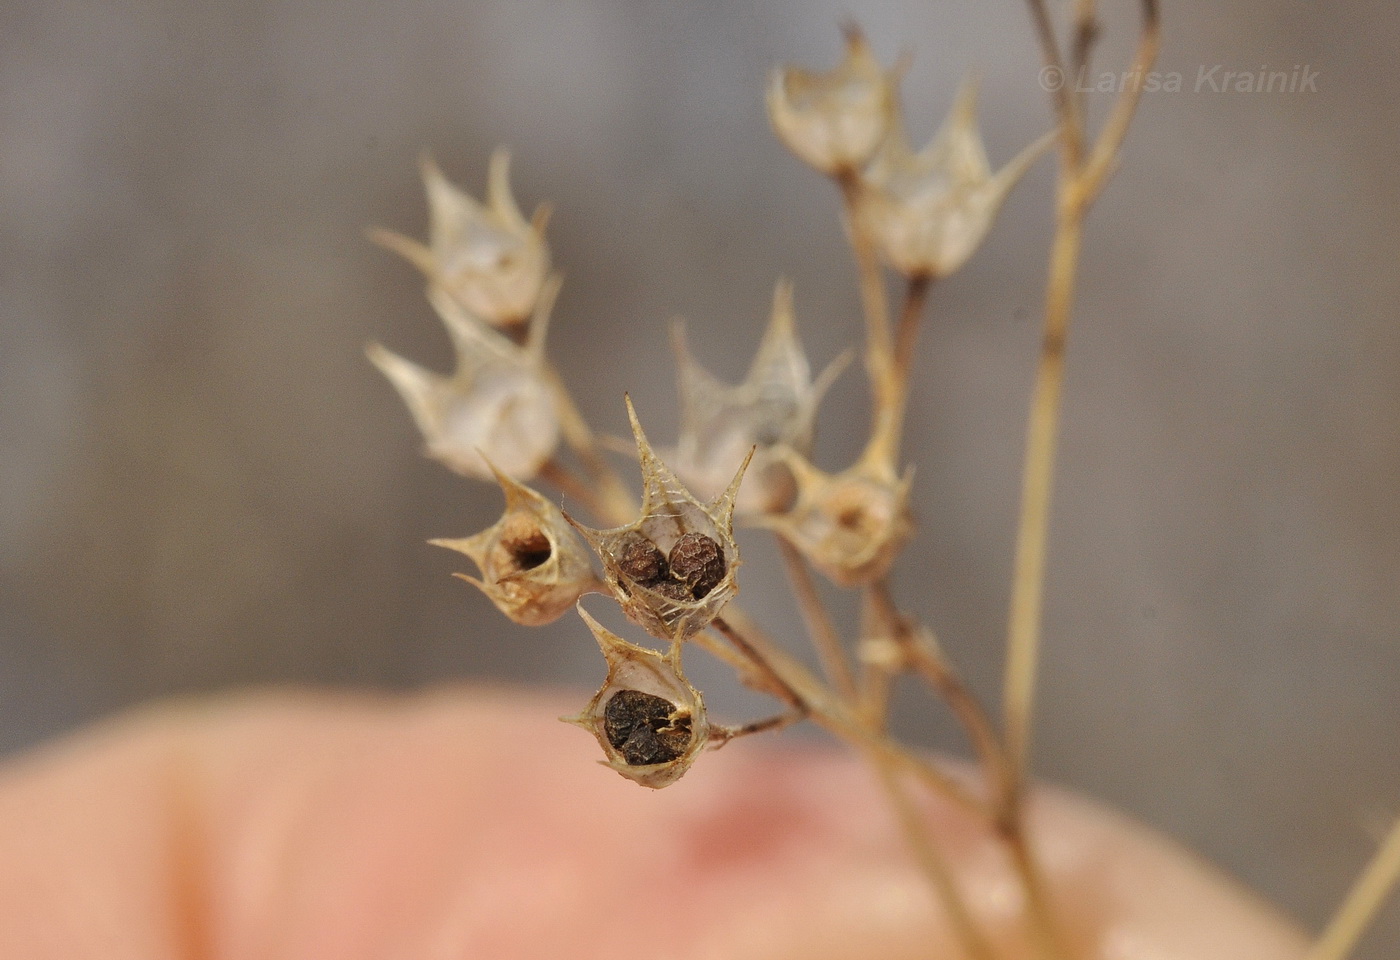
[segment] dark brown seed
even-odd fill
[[[672,576],[688,585],[693,596],[697,599],[702,598],[712,591],[726,575],[726,564],[719,544],[707,536],[694,532],[685,534],[676,541],[670,553],[669,564]]]
[[[650,589],[673,601],[684,603],[691,603],[694,599],[694,595],[689,585],[673,579],[665,579],[648,582],[643,585]]]
[[[637,532],[628,533],[615,552],[618,567],[621,572],[632,580],[644,583],[666,577],[668,573],[666,557],[654,543]]]
[[[610,744],[620,753],[627,764],[634,766],[670,762],[683,754],[691,739],[691,724],[688,715],[670,719],[677,706],[661,697],[634,690],[623,690],[613,694],[604,708],[604,732]]]

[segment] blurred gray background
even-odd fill
[[[490,148],[510,144],[522,205],[553,199],[555,258],[567,275],[550,348],[599,429],[623,432],[622,389],[631,390],[655,439],[672,440],[675,406],[665,320],[687,316],[698,355],[720,375],[737,379],[760,332],[776,276],[795,280],[799,321],[813,362],[824,363],[858,336],[857,301],[832,189],[787,155],[767,130],[760,91],[775,62],[834,63],[841,17],[856,16],[885,60],[914,51],[904,92],[914,137],[931,134],[964,70],[981,69],[984,131],[997,164],[1049,126],[1023,5],[913,2],[405,2],[381,5],[282,0],[218,3],[54,0],[0,8],[0,744],[13,750],[129,704],[168,694],[280,681],[406,689],[463,676],[588,685],[602,674],[595,647],[575,621],[533,632],[511,625],[449,573],[465,561],[423,542],[472,532],[495,519],[499,495],[427,461],[398,398],[361,355],[368,338],[442,369],[449,349],[412,269],[362,239],[369,224],[421,235],[426,221],[414,159],[429,146],[452,178],[479,193]],[[1054,532],[1037,762],[1042,774],[1117,803],[1203,851],[1313,926],[1322,922],[1400,805],[1400,496],[1400,392],[1397,11],[1392,3],[1167,2],[1163,69],[1183,72],[1185,90],[1146,96],[1122,171],[1093,217],[1073,338]],[[1048,161],[1022,184],[981,254],[937,291],[921,350],[911,441],[921,535],[898,569],[898,593],[930,620],[985,695],[997,693],[1020,450],[1050,221]],[[849,372],[824,410],[819,462],[839,468],[857,451],[866,419],[861,379]],[[1246,95],[1194,90],[1199,68],[1318,70],[1316,93]],[[772,626],[798,632],[772,549],[748,537],[743,599]],[[941,711],[913,699],[899,713],[910,734],[961,749]],[[1118,65],[1131,38],[1132,10],[1111,3],[1104,66]],[[1363,957],[1380,960],[1400,938],[1400,910],[1392,907]],[[739,714],[760,708],[701,669],[712,698]]]

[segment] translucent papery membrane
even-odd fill
[[[669,502],[657,512],[643,517],[633,528],[658,546],[663,553],[669,553],[679,539],[687,533],[697,533],[713,539],[721,548],[727,563],[732,563],[738,556],[731,536],[719,526],[703,507],[692,502],[678,500]]]
[[[547,385],[530,369],[490,366],[476,371],[469,387],[453,395],[442,409],[439,435],[429,438],[430,453],[475,476],[490,477],[490,469],[481,456],[483,452],[506,474],[518,477],[532,477],[555,450],[558,441],[559,427],[554,398]]]

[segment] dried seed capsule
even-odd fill
[[[665,653],[631,643],[603,628],[581,606],[577,609],[596,639],[608,665],[607,679],[580,714],[564,719],[593,733],[604,753],[606,765],[628,779],[656,790],[683,776],[707,743],[711,732],[701,694],[685,678],[681,665],[682,642],[676,639]]]
[[[656,455],[646,439],[629,398],[627,405],[642,470],[643,500],[640,516],[634,522],[611,529],[593,529],[566,517],[600,556],[607,585],[628,618],[659,639],[672,642],[684,641],[709,624],[738,589],[735,574],[740,561],[732,530],[734,503],[748,459],[744,459],[726,491],[707,503],[697,499]],[[694,580],[675,578],[666,556],[687,534],[700,534],[718,550],[719,564],[710,564],[695,576],[704,581],[701,593],[696,593]]]
[[[910,147],[901,125],[897,121],[872,163],[864,171],[856,216],[876,244],[884,260],[908,277],[943,277],[960,268],[983,241],[1007,195],[1038,157],[1052,145],[1055,137],[1049,134],[1030,145],[998,172],[993,172],[976,122],[975,83],[964,82],[954,107],[929,145],[917,153]]]
[[[791,476],[774,451],[786,445],[806,455],[811,450],[816,412],[822,397],[851,358],[849,350],[813,379],[811,368],[797,336],[791,284],[780,280],[775,289],[769,324],[743,381],[732,385],[721,382],[704,369],[690,353],[683,326],[678,320],[672,331],[680,406],[680,428],[677,444],[668,461],[699,497],[715,497],[729,484],[734,466],[754,447],[755,455],[735,504],[739,515],[782,511],[793,495]]]
[[[661,697],[636,690],[621,690],[609,697],[604,712],[604,731],[609,741],[619,752],[627,764],[635,766],[670,762],[683,754],[692,737],[690,717],[680,713],[675,704]]]
[[[896,111],[897,86],[902,67],[887,71],[877,60],[860,31],[853,26],[846,28],[846,55],[834,70],[820,73],[789,67],[774,71],[767,95],[769,118],[777,135],[799,158],[826,174],[837,175],[862,168],[886,136]]]
[[[721,549],[715,541],[702,534],[693,532],[682,535],[673,546],[668,559],[673,578],[687,584],[693,597],[699,599],[707,595],[725,576],[726,566]]]
[[[425,441],[427,453],[451,469],[468,476],[490,480],[496,467],[518,480],[530,480],[553,456],[561,435],[557,392],[548,373],[543,352],[549,312],[558,289],[558,281],[547,284],[536,306],[525,343],[520,345],[475,317],[439,288],[430,289],[429,298],[454,341],[457,370],[449,377],[430,371],[374,343],[367,348],[368,355],[401,394]]]
[[[526,323],[544,290],[550,271],[550,256],[544,233],[549,216],[549,206],[541,204],[527,222],[517,205],[509,185],[509,152],[499,148],[491,157],[487,193],[484,204],[448,181],[431,158],[424,156],[421,165],[429,203],[430,235],[428,246],[389,231],[374,231],[373,239],[409,260],[426,274],[430,281],[463,307],[495,327],[510,328]]]
[[[798,493],[795,504],[785,515],[754,518],[756,524],[774,529],[835,583],[846,587],[865,584],[884,576],[913,531],[908,502],[911,475],[897,476],[888,464],[881,446],[873,444],[859,462],[836,475],[825,473],[791,450],[785,460],[796,478]]]
[[[633,532],[626,535],[616,550],[618,566],[621,571],[632,579],[646,585],[651,581],[662,580],[668,576],[667,559],[655,543],[639,533]]]
[[[499,609],[518,624],[537,625],[552,622],[569,609],[583,593],[601,587],[592,570],[587,551],[554,503],[500,472],[495,475],[505,494],[506,510],[495,525],[469,538],[432,540],[433,544],[470,556],[479,569],[480,578],[457,574],[485,593]]]

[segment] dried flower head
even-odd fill
[[[710,623],[738,588],[735,574],[740,562],[732,531],[734,503],[749,458],[743,460],[727,488],[708,504],[697,499],[655,454],[643,432],[629,397],[627,408],[638,451],[643,481],[643,500],[640,518],[626,526],[602,530],[588,528],[565,514],[601,558],[608,586],[628,617],[657,638],[672,641],[684,640]]]
[[[794,450],[786,453],[787,462],[796,479],[798,491],[795,506],[785,514],[759,518],[754,521],[782,535],[833,582],[846,587],[868,583],[884,576],[913,531],[908,504],[912,473],[899,477],[883,458],[866,453],[857,463],[836,475],[823,472]]]
[[[509,186],[509,152],[498,148],[490,159],[486,204],[480,202],[448,181],[430,156],[423,156],[421,167],[429,204],[429,243],[426,247],[414,240],[388,231],[374,231],[371,235],[377,242],[399,253],[422,270],[434,286],[440,287],[463,307],[497,327],[524,324],[531,316],[550,272],[550,255],[543,235],[549,216],[548,205],[539,205],[528,222],[520,212]]]
[[[477,565],[481,579],[460,573],[456,575],[477,587],[514,622],[531,626],[554,622],[585,593],[602,587],[591,568],[591,555],[555,505],[540,494],[498,471],[495,475],[505,495],[506,506],[502,517],[491,527],[471,537],[460,539],[437,539],[429,542],[467,555]]]
[[[680,433],[672,461],[677,473],[702,497],[716,497],[726,488],[735,467],[752,449],[755,457],[735,505],[740,514],[781,510],[790,500],[794,489],[789,471],[773,450],[785,445],[805,454],[810,451],[816,412],[823,395],[850,360],[849,352],[834,360],[813,383],[810,366],[796,334],[790,282],[780,281],[775,291],[771,319],[745,379],[733,386],[718,381],[695,361],[688,350],[683,326],[678,322],[673,329],[680,402]]]
[[[960,88],[954,107],[931,142],[916,154],[910,147],[901,125],[897,124],[862,177],[857,214],[889,264],[907,276],[945,277],[963,265],[984,239],[1009,192],[1054,140],[1051,133],[1029,146],[997,173],[992,171],[976,121],[976,83],[968,79]]]
[[[469,314],[440,288],[430,289],[429,296],[453,339],[456,356],[456,371],[450,378],[431,372],[373,343],[367,348],[368,356],[398,389],[425,439],[427,453],[452,469],[469,476],[490,480],[498,466],[502,473],[528,481],[555,452],[561,434],[556,393],[544,369],[543,346],[550,310],[559,283],[551,281],[538,301],[525,345],[518,345]]]
[[[789,66],[774,71],[766,93],[769,117],[776,134],[798,157],[825,174],[837,176],[857,171],[868,162],[887,135],[895,119],[898,81],[901,68],[886,70],[875,57],[862,32],[852,24],[844,29],[846,44],[845,58],[835,69],[821,74]]]
[[[710,731],[701,694],[685,679],[680,662],[681,643],[673,643],[665,654],[627,642],[605,628],[579,606],[579,612],[597,641],[609,666],[605,682],[579,716],[563,718],[595,734],[607,757],[603,762],[623,776],[645,786],[658,789],[678,780],[688,769],[709,738]]]

